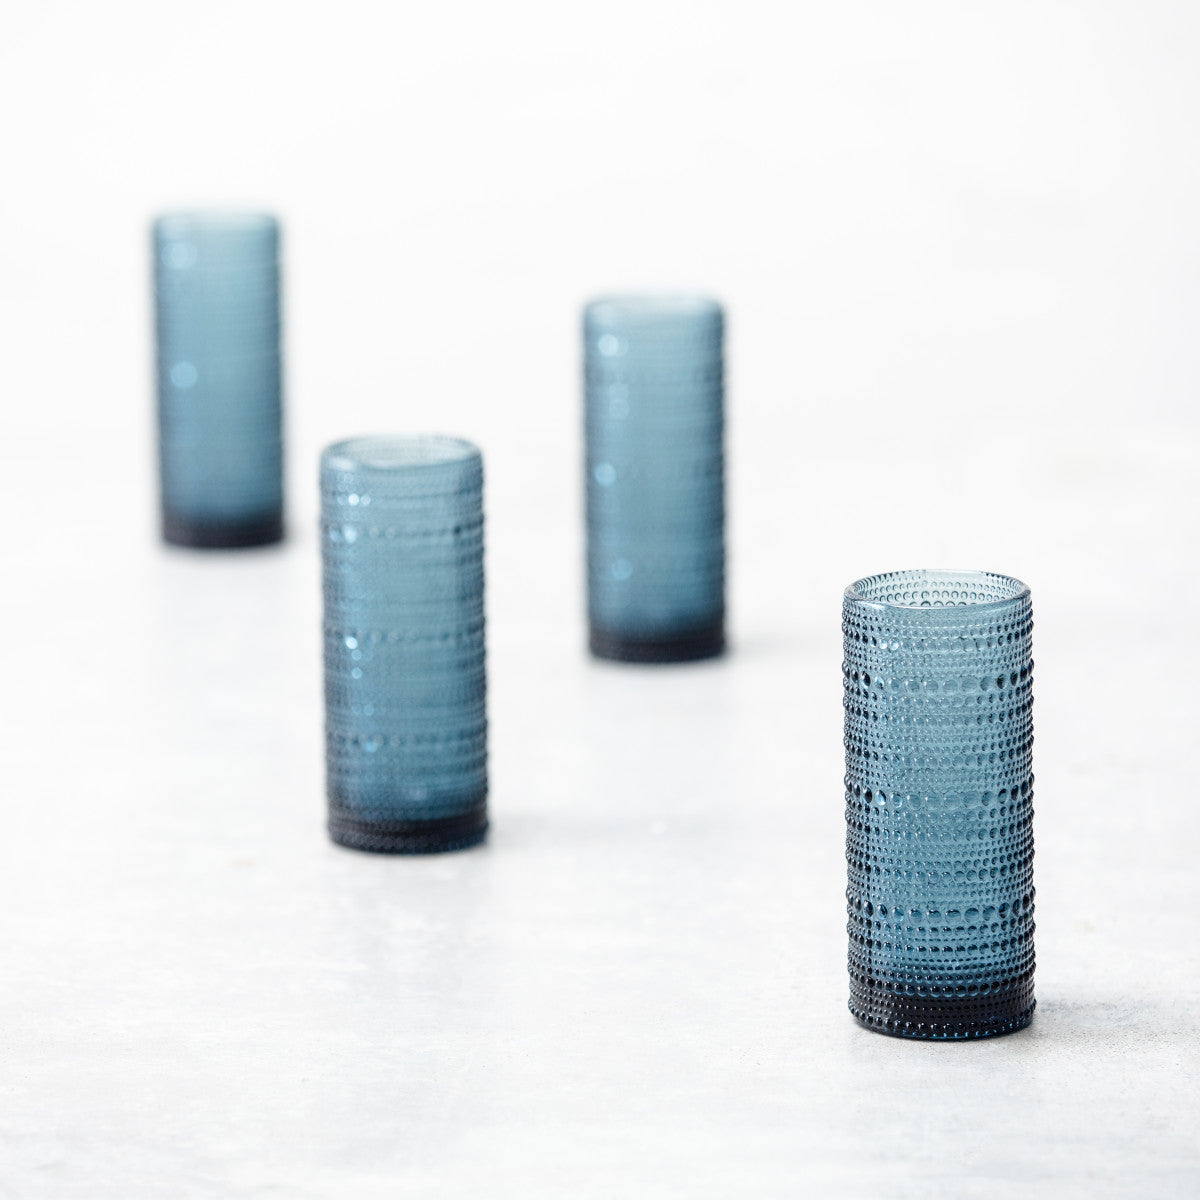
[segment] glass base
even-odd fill
[[[723,620],[677,636],[633,637],[590,626],[589,648],[592,655],[601,659],[633,663],[658,664],[677,663],[714,658],[723,654],[726,648]]]
[[[331,839],[339,845],[363,851],[392,854],[424,854],[461,850],[477,845],[485,839],[489,826],[485,803],[467,813],[427,820],[369,820],[331,801],[327,828]]]
[[[284,533],[282,513],[277,513],[244,521],[230,520],[196,520],[164,512],[162,526],[162,537],[168,544],[203,549],[227,549],[255,547],[281,542]]]
[[[1036,1003],[1032,995],[1032,980],[1007,997],[954,998],[877,995],[864,1005],[862,998],[852,995],[848,1003],[851,1013],[864,1028],[887,1035],[918,1040],[968,1040],[1006,1035],[1028,1026],[1032,1019]]]

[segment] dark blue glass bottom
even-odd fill
[[[1033,992],[1033,970],[1007,985],[991,989],[987,995],[961,997],[950,987],[946,995],[912,995],[890,989],[871,975],[870,956],[865,954],[850,965],[851,994],[848,1005],[852,1014],[864,1027],[880,1033],[916,1039],[941,1040],[964,1040],[998,1036],[1017,1031],[1030,1023],[1036,1004]]]
[[[201,549],[229,549],[257,547],[281,542],[285,533],[282,511],[246,519],[194,519],[164,511],[162,519],[162,537],[168,544]]]
[[[474,809],[447,817],[424,820],[369,819],[361,811],[344,807],[333,796],[329,800],[328,832],[334,842],[352,849],[388,854],[415,854],[436,853],[465,849],[483,842],[489,829],[485,792]]]
[[[723,619],[699,628],[672,635],[649,635],[636,637],[590,625],[589,648],[593,656],[607,660],[634,663],[665,664],[704,660],[721,656],[727,649]]]

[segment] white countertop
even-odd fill
[[[1183,587],[1120,591],[1116,567],[1096,568],[1102,596],[1080,581],[1088,546],[1045,544],[1027,557],[1036,613],[1038,1012],[1029,1031],[980,1044],[910,1044],[861,1031],[845,1011],[838,595],[852,550],[816,525],[803,560],[773,563],[747,535],[733,653],[722,663],[658,669],[592,664],[582,655],[575,557],[541,552],[527,537],[542,503],[503,473],[521,458],[505,453],[493,464],[490,608],[494,832],[484,849],[428,858],[375,857],[334,848],[323,835],[315,536],[305,528],[284,549],[210,554],[158,548],[142,522],[103,545],[104,513],[78,510],[76,561],[34,538],[21,541],[4,708],[8,823],[0,848],[0,1159],[0,1196],[330,1196],[512,1194],[789,1195],[805,1180],[827,1196],[986,1196],[1013,1182],[1038,1195],[1188,1195],[1200,1177],[1195,926],[1197,810],[1183,766],[1194,751],[1198,651]],[[1106,532],[1103,552],[1132,572],[1195,534],[1175,445],[1092,452],[1092,466],[1130,476],[1121,501],[1166,523]],[[1016,518],[1067,509],[1090,485],[1034,457]],[[549,545],[579,547],[566,513],[539,518]],[[49,496],[52,515],[69,531],[71,503]],[[862,498],[845,502],[849,522],[870,516]],[[877,550],[863,568],[910,560]]]

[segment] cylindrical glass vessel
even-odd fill
[[[714,300],[688,296],[631,296],[595,300],[584,311],[588,609],[591,651],[596,657],[637,662],[673,662],[711,657],[723,652],[725,615],[723,310]]]
[[[328,829],[334,841],[357,849],[396,853],[420,853],[464,848],[483,840],[488,826],[482,474],[482,456],[472,444],[454,437],[364,437],[333,444],[322,455],[321,470]]]
[[[976,1038],[1012,1032],[1028,1024],[1034,1009],[1034,944],[1031,601],[1028,586],[1008,576],[969,571],[913,570],[867,577],[846,588],[843,607],[850,1010],[869,1029],[904,1037],[942,1040]]]
[[[162,529],[166,542],[210,549],[275,543],[283,536],[283,490],[278,221],[267,214],[179,213],[160,217],[153,226]]]

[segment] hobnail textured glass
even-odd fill
[[[1034,945],[1031,602],[1029,589],[1017,579],[984,572],[916,570],[866,577],[846,589],[843,608],[850,1009],[859,1021],[872,1030],[910,1038],[965,1039],[1008,1033],[1029,1024],[1033,1011]]]
[[[584,311],[588,609],[591,651],[598,657],[637,662],[671,662],[710,657],[723,652],[725,640],[723,311],[712,299],[677,296],[631,296],[596,300]]]
[[[332,445],[323,453],[321,469],[328,828],[334,841],[359,849],[397,853],[419,853],[463,848],[481,841],[488,830],[482,476],[482,458],[473,444],[451,437],[361,437]]]
[[[283,533],[280,319],[278,260],[279,226],[273,217],[259,214],[183,213],[160,217],[153,226],[162,535],[171,544],[216,548],[258,545],[278,541]]]

